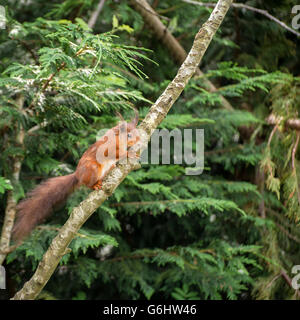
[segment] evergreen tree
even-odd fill
[[[179,165],[173,161],[170,165],[143,164],[141,169],[130,173],[113,194],[87,222],[70,245],[70,252],[64,255],[56,271],[40,295],[41,299],[290,299],[300,296],[290,285],[292,266],[299,264],[300,239],[299,224],[298,148],[299,138],[297,123],[299,104],[299,39],[274,22],[252,11],[232,8],[209,48],[201,64],[203,73],[192,78],[159,129],[205,129],[205,161],[202,175],[186,175],[187,162]],[[10,204],[21,200],[30,189],[49,177],[72,173],[83,152],[99,138],[100,129],[110,128],[117,123],[116,110],[129,119],[133,106],[139,109],[141,120],[147,113],[150,105],[166,87],[178,70],[175,57],[157,36],[147,28],[147,23],[129,1],[106,1],[92,30],[87,24],[97,5],[97,1],[52,1],[34,0],[30,2],[5,1],[7,28],[0,32],[0,114],[0,137],[1,141],[0,172],[1,223]],[[13,294],[29,279],[53,239],[73,208],[86,198],[89,190],[82,188],[70,196],[67,203],[42,225],[38,226],[27,240],[8,254],[5,263]],[[195,33],[213,9],[179,0],[150,2],[164,25],[186,50],[190,49]],[[289,18],[282,13],[291,10],[292,1],[282,0],[275,4],[271,1],[251,1],[251,6],[263,9],[290,25]],[[209,90],[207,79],[218,88],[214,91]],[[232,110],[224,107],[224,98],[231,104]],[[171,147],[171,160],[175,154]]]

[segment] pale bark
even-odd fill
[[[283,117],[277,116],[274,114],[270,114],[266,120],[267,123],[271,125],[276,125],[281,124],[282,121],[284,121],[284,126],[286,128],[287,128],[299,131],[300,129],[300,119],[296,118],[293,119],[293,118],[285,120],[285,122]]]
[[[233,2],[232,7],[252,11],[260,14],[264,16],[273,21],[285,29],[299,37],[300,37],[300,33],[288,26],[283,22],[269,13],[268,11],[254,7],[245,4],[239,3],[234,3]],[[190,4],[208,7],[212,7],[213,8],[216,4],[214,3],[200,2],[192,0],[182,0],[182,1]]]
[[[96,23],[100,13],[105,3],[105,0],[100,0],[98,4],[96,9],[91,16],[88,22],[88,26],[92,29],[93,29]]]
[[[7,201],[5,213],[0,242],[0,265],[2,265],[4,261],[9,250],[10,246],[11,235],[16,213],[16,209],[17,203],[15,199],[13,190],[9,190],[7,194]],[[14,158],[12,169],[12,180],[17,183],[19,180],[19,176],[21,169],[22,162],[23,158],[20,156]],[[22,126],[21,125],[16,137],[16,143],[19,147],[23,147],[24,138],[25,134]],[[18,105],[19,109],[23,109],[24,98],[23,96],[19,96],[16,101],[17,106]]]
[[[183,47],[167,28],[161,21],[160,18],[146,0],[132,0],[131,2],[136,11],[138,11],[142,16],[146,25],[152,30],[154,34],[167,48],[171,54],[173,58],[177,63],[182,64],[187,57],[187,53]],[[205,85],[210,92],[215,92],[218,90],[215,86],[210,80],[206,78],[204,74],[198,66],[195,72],[196,76],[201,76]],[[222,104],[225,109],[232,110],[234,109],[228,100],[221,96],[220,96]]]
[[[93,191],[89,195],[79,206],[74,208],[69,218],[51,244],[44,256],[33,276],[12,299],[16,300],[35,299],[50,278],[57,266],[61,258],[68,250],[68,246],[80,228],[91,215],[114,191],[130,172],[140,166],[136,162],[132,161],[125,164],[120,164],[110,172],[103,183],[103,188],[99,191]],[[147,139],[149,140],[152,132],[163,120],[167,113],[181,93],[189,80],[195,72],[209,44],[224,18],[233,0],[219,0],[208,20],[200,29],[196,36],[192,47],[188,55],[178,71],[176,76],[151,108],[149,112],[139,127],[147,132]]]

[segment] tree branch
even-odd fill
[[[288,275],[285,270],[282,269],[280,273],[281,275],[290,287],[295,290],[295,295],[298,297],[300,297],[300,293],[299,290],[293,288],[292,284],[292,280]]]
[[[80,228],[96,209],[108,198],[131,171],[139,167],[136,161],[131,160],[124,164],[118,164],[107,176],[103,182],[103,186],[101,190],[91,192],[86,199],[77,207],[73,209],[70,216],[58,234],[53,240],[48,250],[44,255],[33,276],[12,299],[14,300],[35,299],[52,275],[63,255],[67,252],[68,246]],[[157,100],[148,113],[139,127],[139,129],[143,129],[147,136],[147,140],[149,140],[153,131],[162,121],[172,106],[183,90],[189,80],[195,72],[209,44],[224,18],[233,0],[219,0],[208,20],[197,33],[192,47],[184,62],[179,69],[176,76]]]
[[[177,63],[182,64],[187,57],[187,53],[178,41],[161,21],[156,13],[146,0],[132,0],[131,2],[133,7],[141,14],[145,22],[153,31],[159,40],[160,39],[170,52],[174,59]],[[204,84],[207,86],[210,92],[217,92],[217,89],[211,81],[207,79],[199,67],[196,70],[196,75],[203,77]],[[224,108],[230,110],[234,109],[230,103],[221,94],[221,100]]]
[[[13,190],[9,190],[7,197],[7,202],[2,230],[0,242],[0,266],[4,261],[7,254],[10,250],[10,243],[11,235],[16,213],[16,209],[17,203],[15,199]],[[22,155],[14,158],[12,169],[12,178],[14,182],[18,182],[23,158]],[[22,147],[23,145],[25,133],[22,124],[16,136],[16,141],[17,145]],[[20,95],[17,99],[16,104],[18,105],[19,109],[23,109],[24,100],[24,96]]]
[[[163,200],[147,201],[143,201],[125,202],[121,202],[112,204],[111,207],[132,206],[141,206],[157,204],[168,204],[187,203],[191,203],[196,202],[199,200],[197,199],[175,199],[173,200]]]
[[[46,90],[50,83],[53,79],[66,65],[65,61],[64,63],[63,61],[57,68],[57,70],[51,74],[50,75],[44,83],[39,93],[41,93],[43,94]],[[29,110],[33,108],[38,98],[38,93],[27,108]],[[78,57],[85,49],[86,48],[81,48],[76,52],[75,57]]]
[[[287,128],[300,131],[300,119],[294,118],[295,119],[290,118],[292,119],[288,119],[284,122],[284,126]],[[266,122],[271,125],[275,125],[279,123],[284,120],[282,116],[276,116],[275,114],[271,114],[267,117]]]
[[[234,3],[230,6],[241,9],[244,9],[258,13],[264,16],[280,25],[282,27],[299,37],[300,37],[300,33],[286,25],[286,24],[275,17],[265,10],[256,8],[245,4],[238,3]],[[190,0],[182,0],[183,2],[196,5],[208,7],[215,7],[216,3],[207,3]]]
[[[163,16],[159,14],[145,1],[141,1],[137,0],[139,1],[133,1],[133,4],[136,6],[136,10],[140,12],[142,10],[148,12],[148,14],[155,16],[164,20],[170,21],[170,18]],[[137,9],[140,5],[140,10],[138,9]]]
[[[288,232],[283,226],[278,223],[275,222],[275,223],[279,230],[283,232],[285,234],[292,240],[300,244],[300,239]]]
[[[95,11],[93,13],[88,22],[88,26],[92,29],[93,29],[95,25],[99,15],[102,10],[103,7],[105,3],[105,0],[100,0]]]
[[[11,234],[16,214],[17,203],[14,197],[13,190],[8,191],[7,202],[5,213],[4,221],[0,241],[0,266],[5,261],[6,256],[11,250],[10,246]],[[24,139],[26,134],[31,134],[35,131],[46,125],[48,123],[44,122],[31,128],[25,133],[24,128],[20,124],[20,128],[16,136],[16,142],[19,146],[23,147]],[[19,182],[19,176],[23,159],[22,155],[14,158],[14,161],[12,167],[12,178],[15,182]],[[57,69],[57,71],[51,74],[43,85],[41,89],[41,93],[44,93],[45,91],[56,74],[66,66],[64,61]],[[24,95],[19,95],[16,102],[20,110],[23,110],[24,100]],[[26,109],[29,110],[33,107],[35,103],[37,98],[34,98],[30,104]],[[79,55],[85,50],[82,48],[77,51],[75,56]]]

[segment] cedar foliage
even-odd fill
[[[293,265],[299,263],[299,176],[297,152],[292,166],[292,150],[297,139],[295,131],[283,128],[287,119],[298,117],[299,101],[299,62],[296,58],[299,51],[294,37],[272,22],[251,12],[232,9],[206,54],[201,67],[205,74],[219,89],[209,93],[201,77],[194,77],[160,127],[169,129],[205,128],[205,161],[203,174],[196,176],[185,175],[186,164],[155,165],[144,164],[140,170],[131,173],[110,198],[87,222],[70,245],[71,252],[64,256],[57,270],[41,294],[40,299],[254,299],[296,298],[295,293],[282,277],[276,277],[283,269],[289,274]],[[131,8],[128,1],[107,0],[94,29],[90,30],[86,24],[98,1],[51,1],[34,0],[30,2],[6,1],[7,27],[0,34],[0,88],[0,134],[1,144],[0,167],[1,222],[3,221],[7,191],[12,189],[17,200],[47,177],[68,174],[73,171],[82,154],[97,138],[101,129],[109,128],[116,123],[115,110],[128,117],[132,106],[138,107],[141,119],[178,69],[170,54],[144,25],[141,16]],[[65,206],[58,211],[43,225],[38,227],[27,240],[7,257],[6,266],[15,291],[29,278],[73,206],[85,198],[89,191],[83,188],[71,196]],[[157,2],[157,12],[169,18],[163,22],[188,50],[200,23],[206,20],[210,9],[192,6],[179,0]],[[270,1],[251,1],[252,5],[266,9],[280,19],[284,9],[290,10],[290,0],[275,5]],[[265,117],[272,112],[282,118],[272,140],[268,143],[272,127],[266,124]],[[12,161],[17,157],[23,160],[19,182],[12,179]],[[26,131],[24,146],[16,145],[15,138],[21,127]],[[231,111],[222,109],[220,95],[226,97],[235,108]],[[16,102],[19,97],[25,98],[21,109]]]

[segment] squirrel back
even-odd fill
[[[136,126],[138,122],[138,113],[135,109],[135,116],[129,124],[120,116],[122,122],[116,126],[107,131],[105,135],[98,141],[88,148],[82,156],[74,173],[69,175],[51,178],[42,183],[28,193],[26,198],[19,203],[17,207],[17,219],[14,227],[12,233],[13,240],[19,242],[28,235],[33,230],[36,225],[41,223],[48,217],[57,206],[64,203],[68,196],[73,192],[75,188],[84,185],[89,188],[96,190],[102,189],[102,181],[109,171],[113,168],[119,160],[125,157],[130,157],[129,148],[137,143],[140,139]],[[111,157],[108,151],[112,145],[115,157]]]

